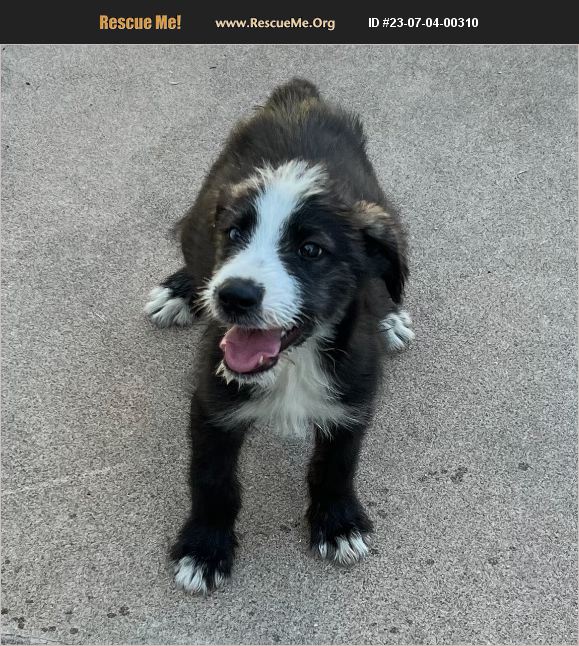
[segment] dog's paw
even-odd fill
[[[311,505],[307,513],[311,528],[310,543],[313,553],[323,559],[332,561],[341,565],[351,565],[363,559],[369,553],[368,542],[368,537],[372,530],[372,523],[356,497],[349,496],[340,500],[316,505]]]
[[[159,327],[167,327],[172,325],[185,326],[192,323],[193,317],[189,303],[185,298],[176,295],[171,287],[160,285],[152,290],[149,296],[149,300],[145,306],[144,311],[151,321]]]
[[[314,552],[323,559],[327,560],[331,560],[341,565],[351,565],[361,560],[366,557],[369,551],[367,543],[367,534],[363,534],[355,530],[342,535],[323,540],[313,545]]]
[[[205,595],[222,586],[231,574],[233,564],[235,547],[237,543],[233,530],[217,530],[195,522],[189,519],[182,529],[176,543],[171,550],[171,556],[174,566],[174,577],[177,587],[193,594],[201,594]]]
[[[394,351],[400,351],[405,349],[415,338],[415,334],[411,328],[412,322],[410,317],[404,309],[397,312],[392,312],[386,316],[386,318],[381,321],[380,326],[386,340],[387,350]]]
[[[174,565],[174,577],[176,586],[181,589],[189,593],[207,595],[212,591],[222,586],[228,577],[228,573],[224,569],[220,569],[219,564],[213,564],[199,561],[191,556],[184,556]]]

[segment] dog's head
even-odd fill
[[[275,378],[277,362],[309,338],[325,336],[341,320],[361,287],[371,277],[382,277],[394,302],[400,301],[407,272],[403,237],[395,219],[376,204],[362,202],[347,205],[321,165],[312,165],[302,161],[292,161],[275,168],[265,167],[243,182],[225,188],[215,215],[216,243],[216,268],[202,296],[202,303],[212,316],[229,327],[220,344],[224,356],[222,368],[227,379],[233,378],[243,383],[263,383]]]

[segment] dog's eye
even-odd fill
[[[237,242],[242,240],[243,239],[243,235],[240,229],[236,227],[231,227],[228,231],[228,236],[232,241]]]
[[[302,257],[310,259],[316,259],[320,257],[323,252],[322,248],[318,245],[312,242],[308,242],[301,246],[298,252]]]

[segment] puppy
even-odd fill
[[[234,526],[242,502],[237,471],[238,458],[248,428],[254,423],[289,433],[314,433],[315,447],[308,474],[310,502],[307,512],[311,547],[319,557],[350,565],[368,554],[367,537],[373,527],[354,490],[354,477],[363,436],[370,422],[385,349],[402,349],[414,337],[408,315],[400,309],[408,269],[405,238],[398,216],[385,197],[365,150],[365,136],[359,118],[325,101],[311,82],[295,79],[277,88],[253,117],[237,124],[204,182],[196,201],[179,225],[185,266],[153,290],[145,310],[156,326],[188,325],[199,312],[208,319],[198,383],[191,405],[191,512],[172,550],[177,585],[192,593],[205,593],[221,585],[230,575],[237,543]]]

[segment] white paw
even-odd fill
[[[342,565],[351,565],[361,560],[368,555],[369,549],[366,543],[366,537],[356,530],[346,535],[337,537],[334,541],[322,542],[317,545],[315,549],[321,558],[327,560],[332,560]]]
[[[170,288],[162,286],[157,286],[150,292],[149,299],[144,309],[145,314],[159,327],[167,327],[172,325],[185,326],[190,324],[193,319],[189,304],[183,298],[173,296],[173,292]]]
[[[410,317],[404,309],[397,312],[391,312],[386,318],[381,321],[380,326],[385,337],[388,350],[395,351],[399,351],[404,349],[415,339],[415,334],[411,327],[412,322]]]
[[[207,595],[210,591],[219,587],[224,583],[225,579],[224,575],[220,572],[215,572],[212,576],[208,576],[206,569],[202,564],[198,564],[191,556],[184,556],[175,565],[175,582],[177,587],[193,594],[200,594]]]

